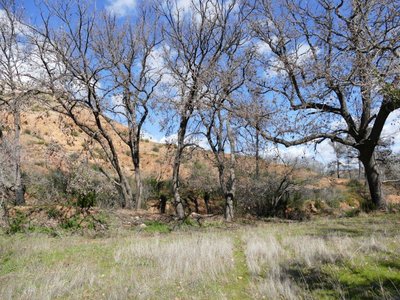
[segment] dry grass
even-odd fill
[[[175,232],[167,234],[149,234],[123,230],[95,239],[76,235],[53,238],[41,234],[8,236],[0,234],[0,299],[206,299],[326,299],[350,298],[393,299],[400,296],[400,236],[397,231],[398,215],[389,220],[373,219],[324,220],[316,222],[289,224],[267,223],[257,227],[246,227],[233,231],[206,229],[193,232]]]
[[[91,287],[98,279],[95,271],[91,265],[83,263],[84,264],[67,266],[64,264],[58,264],[51,266],[37,266],[33,268],[28,267],[24,268],[18,276],[15,276],[3,278],[2,286],[0,292],[2,299],[24,299],[28,300],[33,299],[53,299],[63,297],[67,295],[73,298],[79,298],[84,288]]]
[[[66,237],[61,240],[45,237],[14,237],[11,244],[7,244],[5,239],[1,241],[0,255],[7,261],[0,269],[0,299],[53,299],[57,298],[78,299],[83,295],[90,295],[89,298],[120,299],[155,299],[162,295],[172,296],[178,292],[184,293],[200,289],[206,296],[210,286],[214,286],[214,281],[226,282],[228,273],[233,267],[233,244],[231,238],[213,234],[203,234],[195,235],[186,234],[182,235],[162,237],[158,236],[150,237],[135,235],[128,237],[111,238],[103,240],[86,240],[80,237]]]
[[[245,238],[246,246],[245,253],[249,270],[252,275],[258,275],[263,274],[267,272],[272,273],[276,272],[279,267],[280,262],[284,260],[287,253],[273,235],[268,235],[263,238],[259,236],[255,235],[251,235]]]
[[[201,284],[206,285],[211,283],[216,280],[223,281],[229,271],[233,269],[233,244],[231,238],[211,234],[206,236],[202,235],[198,236],[180,236],[175,239],[169,239],[157,237],[142,239],[130,239],[126,241],[123,246],[118,246],[114,253],[114,259],[118,267],[113,270],[115,277],[120,276],[117,269],[130,270],[135,271],[126,274],[128,278],[137,283],[137,297],[144,298],[150,298],[154,293],[167,294],[172,290],[176,289],[182,291]]]
[[[392,261],[396,259],[400,249],[400,240],[398,235],[371,233],[367,235],[354,236],[339,234],[335,232],[322,236],[310,235],[305,232],[297,232],[288,226],[283,226],[280,231],[273,227],[266,230],[257,230],[251,234],[244,237],[246,244],[245,254],[251,278],[250,283],[250,292],[253,299],[315,299],[324,298],[333,299],[337,298],[370,297],[374,299],[392,299],[394,295],[400,296],[400,290],[397,286],[400,282],[400,278],[392,268],[400,268],[395,262],[392,267],[377,262],[383,260]],[[363,291],[364,282],[373,281],[377,277],[379,286],[373,291],[367,291],[370,286],[366,286]],[[395,293],[387,291],[388,286],[394,286]],[[304,225],[298,225],[300,230]],[[391,278],[388,284],[386,278]],[[348,270],[353,267],[354,271]],[[386,279],[386,286],[383,285]],[[364,292],[364,296],[359,296]]]
[[[297,264],[310,268],[318,266],[323,263],[331,263],[335,262],[335,258],[338,253],[338,251],[332,247],[329,247],[331,240],[329,239],[326,240],[318,237],[304,236],[295,236],[293,237],[285,238],[282,243],[287,251],[292,252],[291,256],[294,262]]]
[[[195,281],[207,279],[215,280],[218,275],[225,273],[233,266],[233,245],[230,237],[210,236],[202,236],[184,237],[174,240],[164,240],[158,237],[139,241],[135,240],[129,242],[128,246],[119,247],[114,253],[115,262],[126,267],[136,265],[147,267],[142,275],[148,279],[159,277],[159,283],[166,283],[180,278],[180,281]],[[152,267],[156,269],[151,272]]]

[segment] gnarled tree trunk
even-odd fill
[[[364,156],[360,154],[360,160],[364,166],[366,178],[368,183],[371,198],[373,205],[377,208],[382,209],[386,209],[387,205],[384,196],[382,188],[382,184],[379,169],[377,164],[373,153]]]

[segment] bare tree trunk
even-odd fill
[[[376,208],[383,209],[387,209],[387,204],[383,193],[382,186],[379,169],[377,164],[373,152],[371,155],[365,156],[360,156],[360,159],[363,164],[368,184],[372,202]]]
[[[143,187],[141,177],[141,173],[140,168],[136,168],[136,166],[134,171],[135,175],[136,191],[136,209],[141,209],[143,201],[142,202],[143,196]]]
[[[136,209],[138,209],[142,208],[143,202],[143,186],[141,177],[140,162],[139,141],[134,141],[133,143],[131,139],[131,154],[132,160],[134,167],[135,180],[136,190],[135,201],[136,199]]]
[[[336,166],[337,177],[339,180],[340,176],[340,162],[338,158],[337,157]]]
[[[349,155],[347,158],[347,163],[348,173],[349,179],[352,179],[351,171],[350,164],[351,161]]]
[[[236,184],[235,163],[236,165],[235,153],[236,149],[235,144],[235,139],[232,131],[230,122],[232,121],[230,115],[227,120],[226,126],[227,130],[227,136],[229,141],[230,147],[230,159],[229,176],[229,180],[227,190],[225,196],[226,203],[225,204],[225,220],[229,222],[233,221],[234,215],[234,200],[236,188]]]
[[[128,209],[132,208],[132,204],[133,194],[129,183],[125,176],[120,176],[119,176],[119,180],[123,198],[123,201],[121,205],[123,208],[127,208]],[[117,170],[117,173],[120,175],[120,172],[122,175],[122,170]]]
[[[108,132],[104,129],[99,113],[93,110],[93,115],[95,119],[96,125],[101,134],[107,142],[111,155],[110,159],[114,169],[116,171],[119,178],[119,183],[122,191],[123,199],[122,207],[127,208],[132,208],[132,204],[133,196],[132,190],[128,180],[123,171],[121,167],[118,155],[113,141]],[[71,115],[72,118],[78,126],[79,123],[74,116]],[[80,126],[82,129],[86,128]],[[98,140],[100,143],[101,144],[100,140]]]
[[[211,212],[209,205],[210,196],[209,192],[205,191],[207,192],[204,192],[204,199],[206,210],[206,214],[210,214]]]
[[[189,195],[188,198],[195,206],[195,212],[198,213],[199,213],[199,205],[197,197],[193,195]]]
[[[167,197],[166,196],[162,194],[161,196],[160,194],[159,205],[160,213],[163,214],[165,214],[166,208]]]
[[[255,157],[256,163],[255,176],[257,180],[259,177],[259,163],[260,159],[259,150],[259,139],[260,135],[258,127],[258,123],[257,125],[256,134],[255,139],[256,137],[256,142]]]
[[[225,170],[224,161],[223,163],[224,158],[217,158],[222,160],[218,161],[218,173],[219,181],[221,189],[223,195],[225,195],[227,191],[226,187],[225,178]],[[215,155],[218,156],[219,154]]]
[[[174,203],[176,210],[177,215],[179,219],[184,219],[185,215],[184,208],[180,194],[180,185],[179,174],[182,155],[184,147],[184,140],[186,132],[187,125],[189,118],[182,114],[179,128],[178,135],[177,147],[173,167],[173,179],[172,177],[174,199]]]
[[[21,156],[20,133],[20,112],[16,106],[14,109],[14,143],[15,151],[14,155],[15,169],[15,205],[21,205],[25,204],[25,200],[24,196],[25,192],[22,180],[21,167]]]

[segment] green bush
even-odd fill
[[[81,222],[80,218],[77,216],[72,216],[74,217],[64,219],[60,224],[60,227],[67,230],[76,230],[81,228],[80,224]]]
[[[9,227],[6,233],[13,234],[20,232],[24,232],[25,230],[26,225],[28,221],[27,217],[24,213],[20,211],[16,211],[15,216],[14,216],[9,219]]]
[[[143,183],[145,192],[147,196],[147,198],[155,199],[159,198],[162,193],[168,197],[173,196],[171,195],[172,185],[172,181],[170,180],[159,180],[154,177],[149,177],[144,179]]]
[[[90,192],[83,194],[78,194],[77,199],[76,205],[82,209],[87,209],[92,207],[95,206],[96,202],[96,194],[94,191],[90,191]]]

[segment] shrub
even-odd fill
[[[288,207],[297,208],[301,207],[304,202],[300,192],[295,187],[295,183],[287,174],[281,175],[274,173],[269,174],[265,173],[260,176],[257,180],[251,179],[246,186],[241,186],[238,190],[237,196],[239,203],[243,210],[259,217],[285,217]]]
[[[48,203],[61,202],[66,198],[69,179],[69,175],[60,170],[50,170],[47,174],[43,175],[42,173],[30,173],[27,177],[25,181],[27,189],[27,193],[37,200],[41,203]]]
[[[74,216],[70,218],[63,219],[61,223],[60,222],[60,227],[64,229],[71,230],[76,230],[81,228],[80,224],[81,222],[80,218],[78,216]]]
[[[49,171],[44,177],[42,173],[31,173],[26,180],[27,192],[40,203],[67,203],[74,199],[79,203],[75,203],[78,207],[87,208],[96,205],[103,207],[114,207],[120,200],[120,196],[119,192],[114,184],[97,171],[98,166],[91,164],[86,164],[78,168],[72,166],[68,173],[59,169]]]
[[[170,180],[158,180],[157,178],[153,177],[149,177],[144,179],[143,184],[144,188],[144,192],[145,198],[150,199],[157,199],[159,198],[161,194],[165,195],[168,197],[172,197],[171,193],[172,187],[172,181]]]
[[[79,159],[80,154],[76,152],[73,152],[69,154],[69,159],[73,161],[75,161]]]
[[[94,191],[90,191],[84,194],[78,194],[77,199],[76,205],[82,209],[88,209],[92,207],[96,204],[96,194]]]
[[[47,212],[48,218],[53,219],[57,219],[61,217],[62,215],[62,214],[57,208],[53,207],[52,207],[50,208],[49,208]]]
[[[352,191],[357,192],[361,191],[363,188],[363,186],[359,180],[355,179],[350,179],[348,183],[347,182],[347,187]]]
[[[317,189],[313,191],[314,193],[314,198],[313,198],[316,202],[319,201],[324,203],[330,207],[333,208],[338,208],[340,207],[340,203],[346,201],[347,198],[345,196],[341,191],[333,188],[324,188],[322,189]]]
[[[15,213],[15,216],[9,218],[9,227],[6,233],[13,234],[20,232],[23,232],[27,223],[27,216],[22,212],[17,210]]]
[[[72,130],[71,131],[71,136],[76,137],[78,137],[80,135],[78,131]]]

